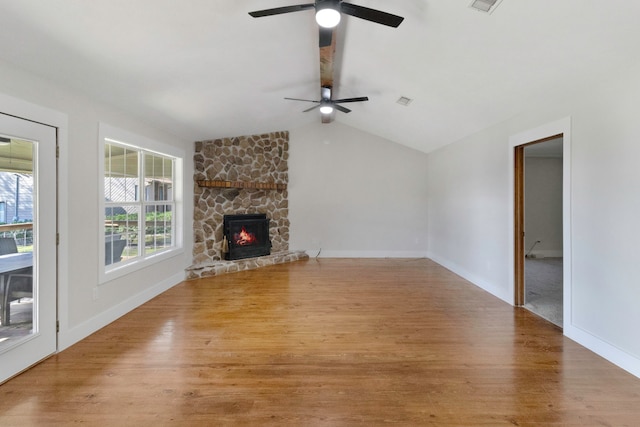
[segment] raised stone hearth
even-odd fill
[[[308,258],[304,252],[288,252],[289,238],[288,197],[287,187],[288,181],[289,132],[283,131],[259,135],[201,141],[195,143],[194,164],[194,246],[193,250],[194,264],[187,269],[187,278],[190,279],[249,269]],[[223,215],[254,214],[265,213],[270,220],[269,233],[272,247],[270,256],[232,261],[223,261]]]
[[[294,252],[283,252],[255,258],[231,261],[219,261],[213,262],[207,265],[196,265],[192,266],[187,269],[187,280],[195,279],[242,271],[255,269],[257,268],[309,259],[309,256],[303,251],[298,251]]]

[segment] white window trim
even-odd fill
[[[100,121],[99,126],[98,175],[99,179],[99,212],[100,224],[98,228],[99,284],[105,283],[176,256],[184,253],[183,242],[183,226],[184,222],[183,213],[183,173],[184,151],[176,147],[153,140],[104,123]],[[175,158],[174,183],[174,198],[175,210],[173,222],[174,238],[174,246],[157,254],[138,258],[115,267],[108,268],[104,265],[105,253],[105,240],[104,229],[102,225],[105,221],[104,152],[106,139],[119,144]]]

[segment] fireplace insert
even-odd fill
[[[270,254],[271,244],[269,236],[269,220],[265,214],[240,214],[238,215],[224,215],[223,220],[223,231],[224,235],[223,248],[224,259],[229,260],[234,260],[262,256]]]

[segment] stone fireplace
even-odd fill
[[[305,252],[289,253],[288,181],[289,133],[282,131],[265,134],[201,141],[195,142],[194,165],[194,265],[187,269],[187,278],[194,278],[253,268],[261,266],[307,258]],[[237,261],[225,261],[224,222],[225,215],[257,214],[264,214],[269,219],[268,238],[271,242],[271,256],[245,259]]]

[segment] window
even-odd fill
[[[182,159],[174,155],[166,154],[133,144],[142,141],[141,137],[121,135],[111,127],[101,124],[101,141],[103,149],[103,172],[104,218],[101,233],[104,244],[104,258],[100,260],[103,264],[105,276],[124,267],[147,262],[180,247],[176,237],[176,199],[175,195],[177,175]]]

